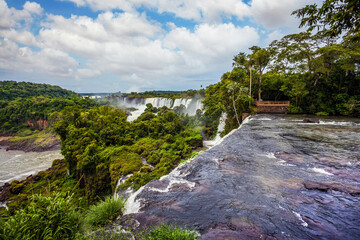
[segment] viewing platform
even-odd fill
[[[255,101],[255,104],[257,108],[257,113],[286,113],[288,108],[290,105],[290,101]]]

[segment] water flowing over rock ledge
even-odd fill
[[[164,106],[172,109],[176,107],[184,106],[183,113],[187,114],[190,116],[195,116],[197,109],[203,110],[202,98],[182,98],[174,99],[158,97],[149,98],[135,97],[117,97],[116,99],[119,107],[124,108],[133,108],[137,110],[131,111],[131,116],[128,116],[128,121],[132,121],[136,119],[144,112],[148,103],[152,104],[153,107],[160,108]]]
[[[164,221],[194,228],[202,234],[202,239],[251,239],[255,238],[280,239],[352,239],[356,236],[360,236],[360,181],[359,160],[360,123],[345,125],[338,121],[324,120],[322,124],[304,124],[296,117],[281,115],[256,115],[247,123],[223,140],[223,142],[211,148],[190,162],[177,168],[168,176],[149,183],[129,200],[129,204],[134,203],[137,207],[119,220],[118,224],[135,228],[143,228]]]

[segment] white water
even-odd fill
[[[147,185],[143,186],[138,190],[134,193],[130,195],[125,204],[125,208],[124,215],[128,214],[139,213],[141,205],[142,199],[136,199],[136,198],[145,188],[149,191],[163,192],[167,192],[176,184],[186,185],[189,189],[190,190],[195,187],[195,182],[191,182],[184,179],[184,177],[189,173],[181,172],[180,169],[187,163],[185,163],[178,166],[171,172],[167,175],[161,177],[159,181],[168,181],[167,187],[164,189],[157,188],[153,187],[147,187]]]
[[[141,199],[136,199],[136,198],[143,190],[145,186],[143,186],[140,188],[134,193],[130,195],[125,204],[124,211],[124,215],[134,213],[139,213],[141,201]]]
[[[220,144],[224,139],[231,135],[237,130],[241,128],[243,124],[245,124],[251,121],[251,116],[250,116],[243,120],[241,125],[236,129],[234,129],[225,136],[221,138],[220,133],[224,130],[225,126],[225,122],[227,117],[226,113],[222,113],[219,123],[218,130],[218,132],[216,136],[213,140],[205,141],[203,143],[204,146],[207,147],[211,148],[215,146]]]
[[[306,223],[303,219],[300,214],[294,211],[292,211],[297,218],[301,221],[301,225],[305,227],[308,227],[308,223]]]
[[[134,174],[129,174],[125,176],[122,176],[117,182],[117,184],[115,188],[114,194],[114,198],[117,199],[119,197],[118,192],[117,190],[120,185],[124,183],[127,179],[133,175]],[[128,192],[129,194],[132,193],[132,191],[130,188]]]
[[[333,174],[328,172],[321,168],[317,168],[315,167],[311,169],[313,170],[312,171],[326,175],[333,175]]]
[[[160,108],[164,106],[172,109],[176,107],[180,107],[182,104],[185,108],[183,113],[187,114],[190,116],[195,116],[197,109],[203,110],[202,99],[186,99],[182,98],[173,100],[174,99],[156,97],[154,98],[135,98],[123,97],[119,99],[119,106],[123,108],[135,108],[135,111],[131,111],[131,115],[126,119],[129,121],[133,121],[139,117],[143,113],[146,108],[146,104],[151,103],[153,107]]]
[[[206,147],[212,147],[220,143],[221,139],[221,134],[224,130],[225,128],[225,124],[227,117],[227,116],[226,112],[223,112],[220,118],[218,128],[217,133],[214,139],[212,140],[204,141],[203,144]]]
[[[62,159],[63,157],[59,151],[32,152],[14,151],[7,151],[4,149],[0,149],[0,186],[7,182],[11,183],[10,182],[14,180],[23,180],[28,176],[51,167],[53,160],[58,159]]]

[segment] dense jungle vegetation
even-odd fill
[[[38,84],[26,82],[4,81],[0,81],[0,135],[26,135],[31,134],[31,130],[42,130],[47,127],[48,121],[52,121],[51,116],[54,112],[58,112],[62,110],[67,106],[78,106],[82,108],[88,108],[97,105],[94,101],[87,99],[81,99],[74,92],[63,89],[57,86],[53,86],[46,84]]]
[[[107,106],[101,106],[92,100],[79,98],[73,93],[57,87],[27,83],[1,82],[0,117],[0,134],[17,134],[30,129],[28,124],[46,120],[61,139],[61,150],[65,160],[54,160],[53,167],[21,182],[15,181],[8,186],[7,197],[9,210],[1,208],[0,231],[0,239],[96,239],[96,237],[85,236],[81,233],[100,228],[122,214],[124,201],[106,197],[114,193],[119,177],[129,175],[129,177],[119,188],[124,189],[131,187],[136,189],[153,179],[157,179],[168,173],[182,161],[192,157],[195,149],[201,147],[204,132],[209,136],[215,136],[221,113],[227,112],[225,133],[241,125],[241,114],[255,112],[254,100],[291,100],[290,113],[304,113],[322,115],[360,116],[360,83],[359,70],[360,56],[359,3],[353,0],[343,1],[325,0],[323,6],[310,5],[293,13],[302,19],[301,24],[312,30],[321,25],[321,31],[290,34],[264,48],[252,46],[249,53],[239,52],[233,59],[233,70],[223,74],[219,83],[209,86],[205,90],[180,93],[163,93],[149,92],[141,94],[133,93],[126,96],[135,97],[186,97],[203,96],[205,109],[203,115],[199,112],[193,118],[165,107],[157,109],[150,104],[142,115],[133,122],[126,122],[126,111]],[[138,239],[167,239],[175,232],[189,237],[180,239],[196,239],[195,233],[163,225]],[[110,239],[128,239],[116,236]]]
[[[225,130],[226,133],[240,125],[241,113],[250,113],[257,110],[253,107],[254,100],[269,100],[273,101],[290,100],[291,105],[287,112],[297,114],[304,113],[308,114],[327,115],[360,116],[360,77],[359,73],[360,55],[360,41],[354,41],[352,36],[346,36],[341,40],[337,37],[331,37],[322,31],[315,34],[304,32],[288,35],[279,40],[273,41],[266,49],[256,46],[250,47],[251,53],[240,52],[233,59],[233,70],[223,74],[220,82],[206,88],[204,103],[205,109],[204,118],[206,122],[206,130],[209,135],[214,135],[221,113],[226,112],[228,117]]]

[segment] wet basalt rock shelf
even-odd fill
[[[128,209],[124,217],[118,220],[118,224],[140,230],[163,221],[195,229],[201,234],[201,239],[360,239],[360,133],[360,121],[355,119],[320,119],[319,123],[303,123],[301,118],[282,115],[256,115],[232,134],[226,137],[223,142],[206,151],[190,162],[177,168],[167,176],[149,183],[135,194],[127,203]]]

